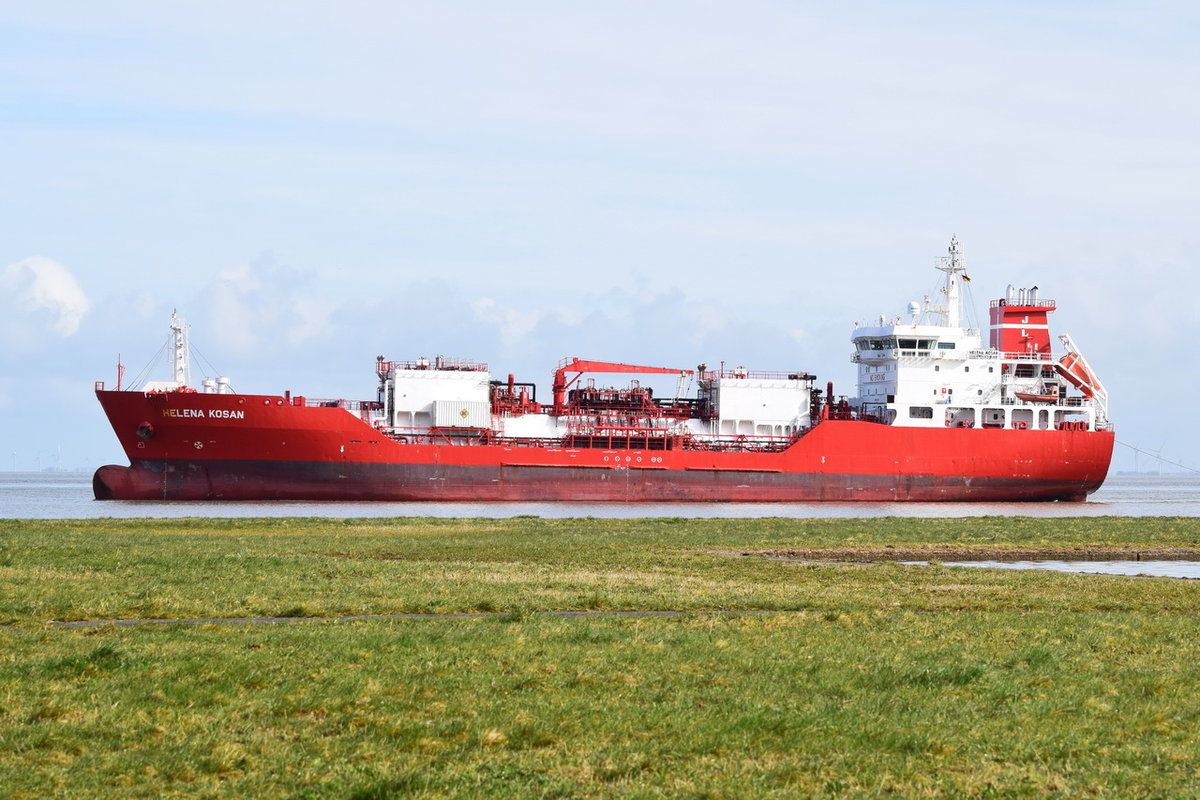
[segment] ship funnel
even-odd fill
[[[991,303],[990,312],[991,325],[989,347],[1005,353],[1038,354],[1048,359],[1051,352],[1047,314],[1054,310],[1055,304],[1051,301],[1038,301],[1038,286],[1030,288],[1015,288],[1009,284],[1005,298]]]

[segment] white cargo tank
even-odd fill
[[[739,367],[732,369],[713,370],[701,369],[698,377],[699,395],[715,414],[715,434],[721,436],[790,436],[810,424],[813,376],[803,372],[762,372]]]
[[[381,380],[379,399],[384,408],[384,424],[390,427],[426,431],[433,427],[488,428],[491,424],[489,393],[490,374],[486,364],[467,360],[439,357],[435,359],[420,358],[414,361],[386,361],[381,358],[377,360],[377,371]]]

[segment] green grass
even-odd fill
[[[38,624],[47,620],[132,617],[323,616],[369,613],[498,611],[550,609],[709,609],[730,608],[855,610],[894,607],[930,610],[950,608],[1055,609],[1067,587],[1087,588],[1074,600],[1083,608],[1191,609],[1194,595],[1191,585],[1177,581],[1164,585],[1108,579],[938,569],[918,570],[890,565],[818,565],[735,557],[712,552],[795,547],[952,545],[1025,547],[1100,544],[1131,546],[1200,546],[1200,521],[1191,519],[1092,519],[678,520],[520,520],[176,520],[0,521],[0,624]]]
[[[1200,543],[1200,521],[1188,519],[983,519],[956,520],[272,520],[0,521],[0,683],[0,797],[696,797],[1055,796],[1182,797],[1200,794],[1200,636],[1200,582],[873,564],[805,564],[716,554],[757,549],[955,545],[1193,547]],[[484,619],[103,627],[78,630],[45,627],[49,619],[496,611]],[[537,610],[682,609],[683,617],[556,617]],[[745,615],[706,614],[706,609],[779,610]]]

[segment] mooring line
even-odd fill
[[[1153,458],[1163,463],[1178,467],[1187,471],[1200,474],[1200,470],[1187,465],[1166,459],[1155,453],[1153,453],[1120,440],[1116,440],[1117,443],[1133,451]]]

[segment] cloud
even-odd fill
[[[330,331],[332,307],[321,295],[321,290],[312,286],[311,276],[280,263],[271,254],[264,254],[248,265],[220,271],[212,285],[211,316],[215,337],[231,350],[238,352],[262,351],[276,353],[288,345],[294,346],[317,340]]]
[[[499,304],[492,298],[484,297],[471,301],[471,307],[477,319],[483,323],[497,325],[500,329],[502,342],[508,346],[517,345],[535,328],[540,318],[537,312],[526,312]]]
[[[91,307],[91,302],[72,273],[60,263],[47,257],[34,256],[8,264],[0,276],[0,306],[7,317],[14,312],[36,318],[50,318],[49,329],[61,337],[69,337],[77,332],[84,317]]]
[[[497,335],[481,337],[476,345],[485,350],[481,357],[498,365],[497,372],[514,371],[524,375],[536,375],[550,369],[560,358],[573,356],[651,365],[688,366],[705,360],[714,365],[724,358],[762,369],[802,368],[811,371],[824,370],[828,358],[837,359],[844,350],[844,341],[814,341],[806,327],[799,327],[786,308],[764,302],[758,306],[756,318],[698,299],[678,288],[656,293],[620,288],[598,293],[579,293],[571,308],[548,310],[535,299],[504,306],[488,297],[471,302],[478,328],[492,328]],[[813,352],[817,345],[824,345],[829,352]],[[437,331],[436,318],[426,324]],[[815,364],[817,354],[824,358]]]

